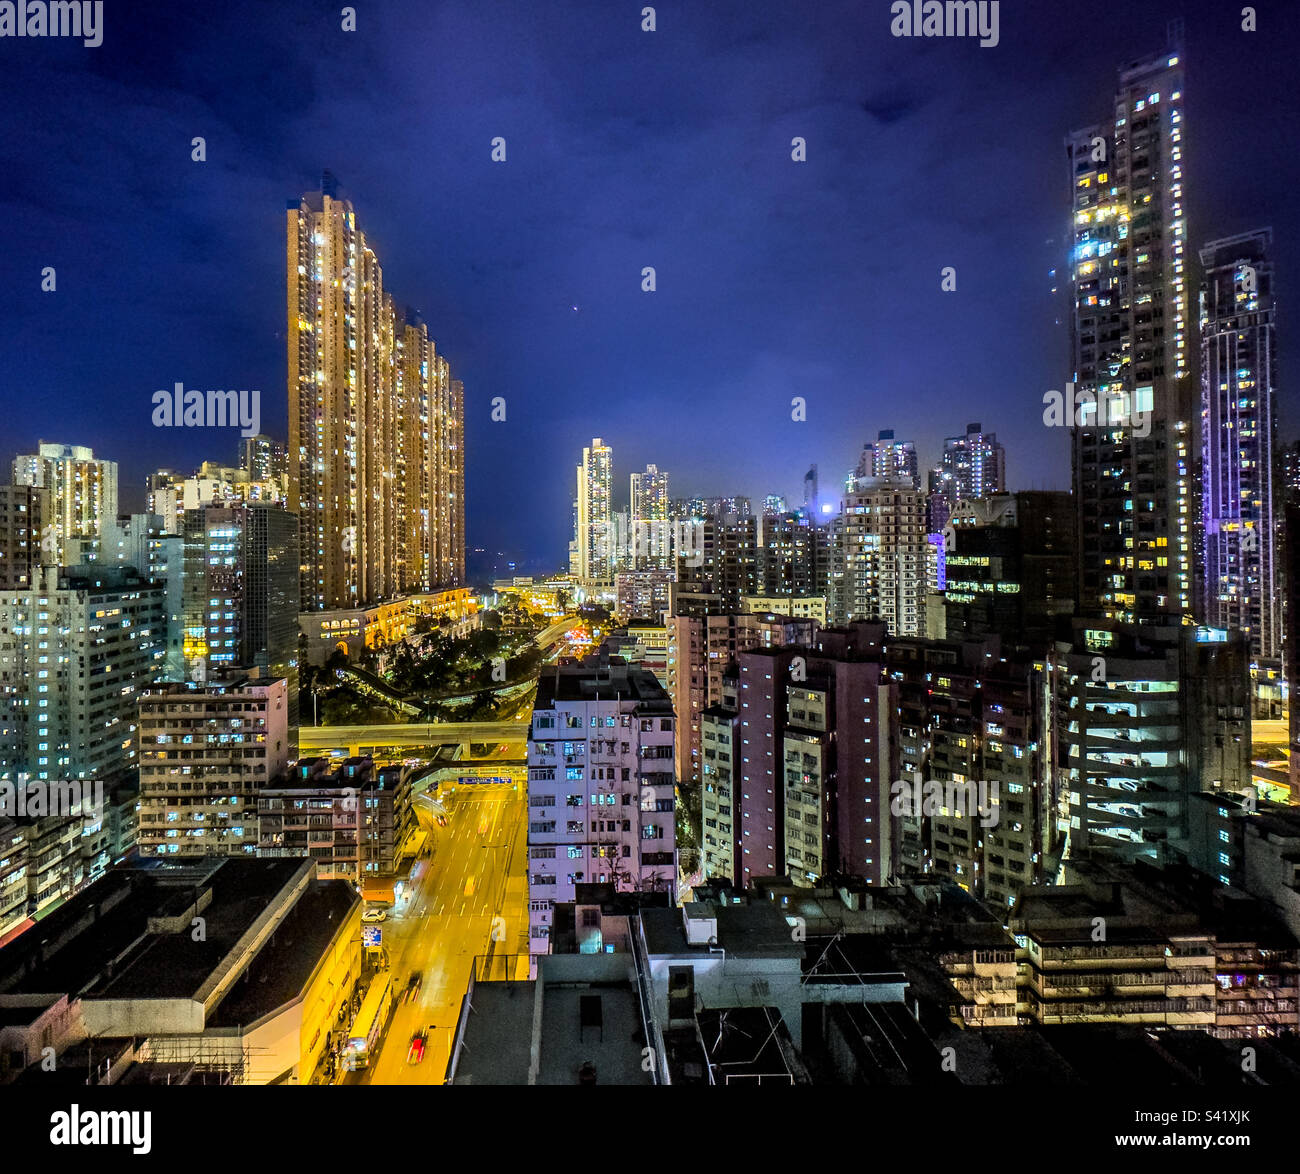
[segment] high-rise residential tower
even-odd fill
[[[981,499],[1005,490],[1005,451],[994,433],[985,433],[980,422],[968,424],[965,435],[945,438],[939,465],[931,472],[929,486],[932,492],[937,489],[945,495],[951,507],[959,501]],[[912,476],[912,483],[919,488],[919,477]]]
[[[846,496],[842,515],[835,519],[832,543],[830,589],[832,612],[839,626],[858,620],[883,620],[892,636],[924,634],[927,556],[922,495],[909,482],[895,478],[877,478],[859,482],[857,491]]]
[[[57,562],[55,542],[42,543],[42,533],[49,510],[49,492],[43,488],[15,484],[0,486],[0,590],[18,590],[33,586],[43,564]]]
[[[577,570],[579,579],[586,583],[613,583],[614,557],[611,529],[612,515],[612,451],[598,436],[583,451],[582,462],[577,468]]]
[[[1279,529],[1275,508],[1273,447],[1276,434],[1276,342],[1271,229],[1260,230],[1207,243],[1200,252],[1204,277],[1200,294],[1202,491],[1205,556],[1202,584],[1202,620],[1211,626],[1239,628],[1248,635],[1253,659],[1277,660],[1282,654],[1282,608],[1277,561]]]
[[[671,502],[668,489],[668,473],[659,471],[656,465],[648,464],[644,473],[633,473],[630,477],[630,537],[632,568],[636,570],[671,570],[673,564],[672,553],[673,528]]]
[[[659,471],[656,465],[649,463],[643,473],[633,473],[630,477],[630,501],[632,518],[646,520],[668,520],[670,501],[668,489],[668,473]]]
[[[45,528],[53,524],[54,529],[41,536],[47,552],[54,541],[58,544],[58,557],[44,560],[53,563],[68,563],[67,548],[75,542],[94,551],[95,545],[104,537],[105,528],[116,522],[118,505],[118,468],[116,462],[96,459],[90,447],[40,442],[37,453],[17,456],[13,463],[13,485],[43,488],[49,492],[49,514],[44,523]]]
[[[1184,70],[1181,56],[1174,50],[1123,67],[1111,114],[1104,123],[1075,132],[1066,138],[1072,201],[1071,266],[1074,307],[1071,317],[1073,490],[1078,511],[1081,611],[1124,621],[1149,622],[1168,615],[1190,616],[1193,602],[1192,555],[1195,515],[1191,469],[1197,408],[1188,267],[1183,159]]]
[[[918,457],[913,443],[909,441],[897,441],[893,430],[883,430],[878,433],[878,439],[865,445],[855,472],[855,479],[894,476],[908,481],[917,489],[920,485]]]
[[[249,472],[251,482],[265,482],[287,475],[287,453],[284,445],[264,433],[253,436],[241,438],[239,453],[239,467]]]
[[[186,512],[183,590],[185,656],[193,679],[201,683],[233,669],[259,669],[265,677],[285,679],[288,723],[292,730],[298,726],[298,622],[297,528],[294,517],[276,504],[249,503],[233,505],[211,504]]]
[[[555,905],[574,901],[576,884],[613,884],[620,891],[658,891],[674,894],[677,871],[673,760],[674,714],[669,697],[649,670],[598,654],[580,665],[565,665],[542,672],[532,712],[528,750],[530,954],[548,953]]]
[[[334,180],[327,174],[321,190],[290,203],[287,218],[289,447],[289,509],[299,514],[302,606],[308,610],[357,606],[414,591],[459,584],[464,580],[463,391],[415,314],[397,314],[393,298],[384,289],[381,265],[357,224],[352,203],[337,198]]]
[[[136,765],[138,694],[156,680],[166,656],[165,585],[146,579],[129,567],[91,565],[77,568],[43,567],[33,585],[0,593],[0,714],[0,779],[24,772],[39,780],[105,779]]]

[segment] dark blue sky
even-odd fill
[[[261,388],[264,429],[285,437],[284,206],[330,167],[339,177],[399,299],[418,308],[466,389],[470,544],[559,565],[566,557],[575,461],[593,434],[613,445],[619,495],[630,472],[653,460],[672,474],[673,495],[782,492],[798,499],[803,472],[817,461],[824,487],[838,483],[867,437],[891,426],[932,461],[941,438],[978,419],[1006,443],[1011,488],[1068,487],[1067,439],[1041,427],[1042,394],[1069,378],[1064,298],[1049,294],[1068,219],[1063,135],[1106,116],[1120,63],[1164,48],[1167,20],[1186,18],[1188,191],[1192,243],[1270,223],[1277,234],[1284,386],[1296,323],[1287,296],[1297,264],[1297,5],[1259,3],[1259,32],[1240,32],[1240,3],[1003,0],[1000,44],[891,38],[888,0],[657,3],[658,32],[640,31],[641,3],[483,0],[359,3],[357,33],[341,31],[338,2],[186,4],[107,0],[102,48],[55,40],[0,40],[0,205],[6,229],[0,280],[0,458],[42,439],[88,444],[121,464],[124,507],[139,508],[147,471],[234,457],[235,433],[152,429],[150,395],[172,385]],[[1294,396],[1283,400],[1283,436],[1296,435]],[[791,396],[807,397],[808,423],[790,421]],[[957,268],[957,293],[940,292],[940,269]],[[508,422],[490,422],[492,397],[507,398]],[[44,266],[57,267],[57,293],[39,291]],[[190,161],[193,136],[207,138],[207,163]],[[790,161],[792,137],[807,139],[807,163]],[[507,138],[508,162],[490,162],[495,135]],[[657,268],[658,292],[640,292],[645,265]]]

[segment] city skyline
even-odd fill
[[[0,0],[0,94],[18,114],[1,136],[11,243],[0,266],[0,742],[0,1086],[35,1103],[36,1141],[185,1155],[195,1131],[165,1106],[180,1085],[267,1088],[251,1122],[283,1121],[283,1089],[346,1102],[354,1086],[490,1088],[557,1086],[671,1086],[702,1104],[723,1087],[849,1091],[942,1160],[952,1093],[1003,1117],[1009,1091],[1039,1090],[1007,1123],[1019,1142],[1067,1128],[1098,1147],[1236,1148],[1290,1128],[1285,1113],[1250,1121],[1259,1093],[1300,1087],[1300,399],[1289,388],[1290,276],[1300,271],[1300,157],[1285,147],[1300,105],[1291,77],[1300,35],[1274,9],[1197,0],[1047,5],[1038,0],[723,0],[717,5],[443,1],[323,8],[297,0],[207,6]],[[271,1130],[300,1160],[343,1152],[352,1116],[331,1129]],[[362,1118],[363,1153],[393,1148]],[[112,1110],[114,1091],[159,1110]]]
[[[747,5],[743,14],[668,14],[648,48],[612,13],[582,10],[583,50],[526,14],[424,16],[457,67],[420,85],[396,67],[386,83],[442,137],[435,204],[421,203],[381,156],[391,137],[373,102],[342,113],[325,128],[259,129],[236,143],[225,124],[247,125],[248,98],[213,92],[211,112],[158,124],[144,97],[158,87],[184,88],[192,53],[219,53],[240,26],[240,4],[213,16],[200,50],[153,4],[119,15],[85,78],[99,92],[109,62],[129,107],[124,123],[152,145],[126,154],[94,175],[103,195],[87,205],[57,130],[31,131],[11,148],[18,176],[28,151],[54,162],[62,204],[21,200],[15,252],[0,265],[12,366],[4,396],[22,395],[30,409],[0,425],[0,448],[23,453],[40,439],[88,445],[120,464],[124,507],[137,509],[151,468],[229,459],[235,435],[176,429],[131,441],[154,390],[172,385],[260,387],[267,433],[288,440],[276,210],[330,167],[377,242],[391,284],[418,308],[466,384],[468,543],[538,564],[563,560],[570,478],[548,464],[530,496],[536,513],[512,510],[504,470],[524,467],[537,436],[567,453],[599,433],[635,467],[671,460],[677,493],[781,493],[797,501],[802,469],[851,470],[866,440],[887,427],[916,442],[922,470],[933,466],[942,438],[979,417],[1007,446],[1009,483],[1017,488],[1066,488],[1069,445],[1034,428],[1031,408],[1070,375],[1064,291],[1065,220],[1060,203],[1063,136],[1104,105],[1117,64],[1163,46],[1169,18],[1186,17],[1189,88],[1188,142],[1198,181],[1189,195],[1189,248],[1269,222],[1276,229],[1278,271],[1295,269],[1296,161],[1285,154],[1261,170],[1289,101],[1280,82],[1291,43],[1274,32],[1250,42],[1253,87],[1280,95],[1247,121],[1217,101],[1241,63],[1215,49],[1238,18],[1210,4],[1165,4],[1113,25],[1084,14],[1004,10],[998,49],[935,55],[935,43],[880,36],[888,13],[830,4],[806,30],[785,28],[775,8]],[[323,73],[345,53],[404,53],[397,26],[379,12],[343,47],[323,23],[266,97],[309,110],[329,101]],[[585,114],[557,79],[590,61],[607,61],[608,115]],[[726,445],[673,423],[686,403],[729,425]],[[76,251],[93,239],[136,240],[132,262],[114,246],[87,273]],[[785,81],[766,99],[753,89],[779,43]],[[79,321],[76,346],[54,346],[49,306]],[[128,296],[133,326],[92,295],[110,279]],[[542,99],[522,105],[504,60],[520,60]],[[697,60],[680,58],[685,42],[709,59],[711,81],[688,80]],[[1029,65],[1030,77],[997,74],[993,60],[1008,52]],[[464,93],[500,92],[500,107],[467,111]],[[1016,219],[999,214],[1007,185],[1026,192]],[[926,227],[923,245],[896,227],[905,211]],[[132,32],[149,21],[158,39],[145,59]],[[808,397],[807,423],[789,422],[789,398]],[[149,192],[150,176],[178,195],[164,209]],[[41,293],[38,274],[49,264],[59,273],[56,293]],[[192,162],[190,140],[206,130],[207,162]],[[1280,437],[1295,435],[1291,401],[1281,404]],[[619,81],[617,64],[635,62],[647,79]],[[254,71],[264,58],[255,41],[237,67]],[[646,108],[645,80],[673,96]],[[957,269],[956,293],[939,290],[944,266]],[[656,267],[656,293],[641,292],[644,266]],[[493,164],[491,139],[506,138],[507,161]],[[1037,87],[1032,109],[1014,102],[1027,83]],[[807,163],[791,160],[794,137],[806,139]],[[491,400],[506,399],[506,421],[491,420]],[[534,229],[544,215],[553,227],[543,248]],[[848,30],[834,50],[821,33]],[[103,119],[93,101],[80,119]],[[613,160],[593,171],[593,151]],[[258,12],[273,29],[285,16]],[[22,61],[5,86],[23,83]]]

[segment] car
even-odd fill
[[[467,881],[463,893],[464,897],[469,897],[473,895],[475,890],[475,878],[471,877]]]
[[[362,915],[362,921],[366,923],[376,923],[386,921],[387,914],[385,910],[381,908],[371,908],[365,910]]]
[[[423,1060],[427,1041],[427,1031],[421,1030],[412,1035],[409,1046],[407,1060],[408,1064],[418,1064]]]
[[[487,833],[488,827],[488,819],[485,815],[480,821],[478,827],[478,834],[482,835]]]
[[[410,973],[407,984],[404,996],[404,1001],[409,1003],[413,1001],[418,995],[422,987],[422,975],[417,971]]]

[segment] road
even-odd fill
[[[362,1075],[362,1084],[439,1084],[445,1074],[451,1040],[475,956],[492,952],[501,959],[492,976],[505,978],[505,955],[525,955],[522,967],[527,968],[526,794],[506,785],[461,787],[444,802],[449,815],[447,827],[433,827],[433,860],[421,861],[413,889],[381,925],[398,1001],[378,1057]],[[425,1060],[416,1066],[406,1063],[410,1038],[418,1028],[436,1025],[429,1035]],[[422,989],[412,1004],[400,1000],[411,972],[422,974]]]
[[[1251,730],[1252,741],[1257,744],[1285,747],[1289,747],[1288,719],[1269,720],[1253,719]]]

